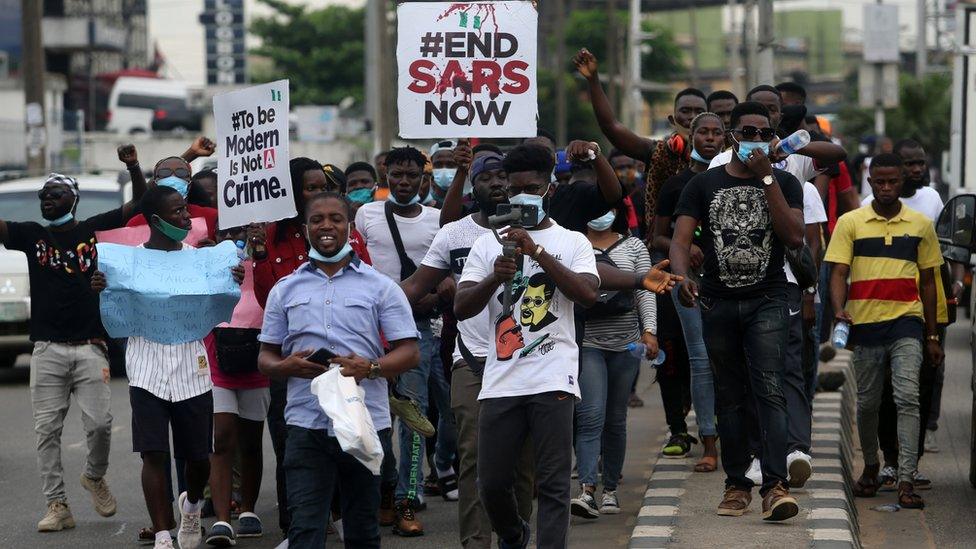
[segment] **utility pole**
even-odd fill
[[[392,138],[390,129],[392,113],[389,109],[387,88],[391,87],[389,83],[392,51],[388,46],[389,42],[386,4],[385,0],[374,0],[367,2],[366,27],[365,31],[366,43],[366,92],[367,116],[371,122],[372,136],[372,155],[388,149]]]
[[[22,52],[21,71],[24,89],[25,105],[27,168],[30,173],[35,174],[44,173],[46,166],[44,76],[46,71],[41,24],[43,13],[43,0],[21,0],[22,18]]]
[[[927,9],[926,0],[916,0],[917,16],[916,55],[916,76],[920,79],[927,73]]]
[[[628,56],[628,69],[626,81],[626,98],[625,102],[628,106],[627,112],[630,116],[626,123],[631,130],[637,132],[641,121],[642,115],[643,100],[640,88],[642,78],[641,55],[642,32],[641,23],[641,0],[630,0],[629,7],[629,28],[628,37],[629,41]]]
[[[691,48],[692,67],[691,72],[691,83],[693,87],[699,87],[700,65],[700,61],[699,38],[696,13],[696,8],[692,6],[688,10],[690,34],[692,43]]]
[[[883,67],[883,63],[875,63],[874,68],[875,102],[875,135],[879,138],[885,135],[886,125],[886,120],[884,108],[883,92],[882,92],[884,84]],[[875,0],[878,5],[883,4],[882,0]]]
[[[757,0],[745,0],[742,26],[746,53],[745,57],[746,67],[744,80],[746,84],[746,89],[756,86],[757,80],[756,74],[757,70],[757,40],[755,31],[754,14]]]
[[[758,0],[758,28],[756,82],[753,84],[775,84],[774,51],[775,34],[773,4],[772,0]]]
[[[565,146],[568,141],[568,109],[567,86],[563,85],[564,76],[566,69],[565,21],[566,7],[566,0],[556,0],[556,7],[554,20],[556,40],[555,57],[555,69],[554,73],[557,77],[556,86],[555,130],[557,142],[557,146]]]
[[[728,0],[728,11],[730,19],[729,24],[729,51],[730,61],[729,65],[730,71],[730,80],[733,93],[735,93],[737,97],[741,97],[745,90],[745,86],[742,82],[743,74],[742,61],[741,38],[742,37],[736,16],[737,10],[736,0]]]

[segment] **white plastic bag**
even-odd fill
[[[334,366],[311,381],[311,392],[317,396],[320,406],[331,421],[334,433],[343,451],[353,456],[362,463],[375,475],[379,475],[384,454],[381,443],[364,400],[365,392],[363,388],[357,385],[354,378],[340,375],[340,367]]]

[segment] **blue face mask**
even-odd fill
[[[748,141],[742,142],[738,142],[739,147],[736,153],[739,158],[742,162],[746,162],[751,153],[755,150],[761,150],[768,155],[769,151],[769,142],[760,142]]]
[[[534,194],[522,193],[508,199],[511,205],[530,205],[538,207],[537,219],[535,223],[532,227],[539,225],[546,216],[546,212],[544,206],[544,197]]]
[[[362,188],[349,192],[346,197],[352,202],[363,204],[372,202],[374,197],[374,189],[370,188]]]
[[[69,212],[58,218],[53,220],[50,220],[49,223],[51,226],[58,227],[66,224],[73,220],[74,216],[73,212]]]
[[[700,155],[696,149],[692,149],[691,155],[690,156],[692,160],[708,165],[710,161],[705,159]]]
[[[433,170],[434,183],[442,189],[448,189],[452,183],[457,171],[456,168],[438,168]]]
[[[395,196],[395,194],[391,191],[388,195],[387,200],[390,201],[399,206],[404,207],[420,203],[420,199],[419,194],[415,194],[408,202],[404,203],[399,202]]]
[[[157,185],[170,187],[176,190],[185,199],[188,193],[188,182],[176,176],[169,176],[167,177],[156,181]]]
[[[616,217],[616,213],[613,209],[604,214],[604,215],[592,220],[587,223],[588,227],[596,231],[604,231],[609,229],[613,224]]]
[[[352,252],[352,248],[348,240],[343,247],[339,249],[336,253],[330,256],[326,256],[320,253],[315,247],[311,245],[311,240],[308,234],[308,230],[306,226],[306,236],[309,243],[309,258],[326,263],[336,263],[342,260]]]

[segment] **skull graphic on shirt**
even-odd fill
[[[772,231],[770,217],[763,190],[759,188],[740,186],[723,189],[717,191],[709,206],[709,220],[713,237],[713,243],[719,267],[719,278],[726,287],[733,288],[748,286],[762,281],[765,276],[770,260],[772,246]]]

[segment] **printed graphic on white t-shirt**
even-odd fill
[[[503,311],[502,286],[494,295],[488,304],[489,324],[481,328],[494,336],[490,337],[480,399],[527,395],[556,391],[564,391],[580,397],[577,377],[579,352],[575,336],[574,304],[556,286],[550,276],[531,258],[523,256],[520,268],[512,283],[512,311]],[[571,271],[598,276],[592,246],[583,234],[570,231],[554,223],[550,228],[528,232],[532,239]],[[460,282],[481,282],[493,271],[495,260],[503,251],[493,235],[487,234],[479,238],[469,253]]]

